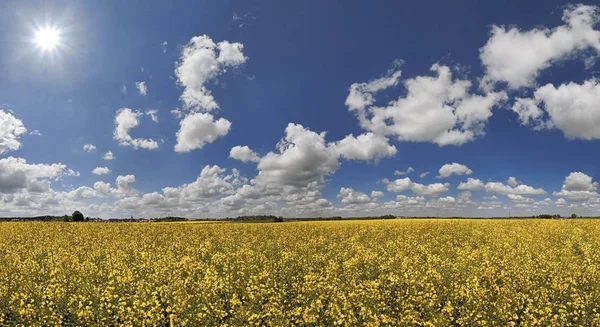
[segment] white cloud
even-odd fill
[[[515,194],[507,194],[507,197],[512,201],[518,203],[527,203],[534,202],[534,200],[530,198],[524,197],[523,195]]]
[[[259,173],[256,179],[256,183],[264,185],[285,185],[301,187],[305,187],[313,181],[321,185],[325,182],[325,176],[336,171],[339,166],[338,158],[339,156],[335,143],[326,144],[325,139],[325,132],[318,134],[305,128],[301,125],[289,123],[285,130],[286,135],[277,145],[278,152],[270,152],[261,158],[257,167]]]
[[[383,180],[383,183],[386,184],[386,189],[391,192],[402,192],[406,190],[410,189],[413,183],[409,177],[404,177],[406,178],[397,179],[393,181],[390,181],[386,179]]]
[[[393,86],[397,86],[401,75],[401,71],[389,71],[387,76],[382,77],[371,81],[367,83],[355,83],[351,85],[348,96],[345,103],[350,110],[362,111],[367,107],[373,105],[375,101],[374,96],[377,92],[381,91]],[[366,118],[363,122],[361,119],[361,124],[368,124]],[[360,114],[358,118],[364,118]]]
[[[348,135],[343,139],[335,143],[335,147],[339,154],[346,159],[351,160],[360,160],[377,162],[385,157],[393,157],[397,152],[395,146],[389,144],[387,138],[383,136],[370,133],[366,133],[355,137],[352,135]]]
[[[402,176],[410,174],[410,173],[415,171],[414,170],[412,167],[408,167],[405,171],[402,171],[396,170],[394,173],[395,176]]]
[[[40,131],[36,129],[36,130],[31,131],[29,134],[29,135],[36,136],[42,136],[41,132]]]
[[[113,134],[113,138],[118,141],[121,146],[131,146],[135,149],[141,148],[148,149],[158,149],[158,143],[152,139],[132,138],[129,132],[131,129],[139,125],[139,118],[142,114],[141,112],[132,110],[128,108],[122,108],[117,111],[115,119],[115,129]]]
[[[485,46],[480,49],[480,58],[486,70],[486,74],[483,80],[483,85],[500,81],[506,81],[511,88],[516,88],[532,85],[541,70],[549,67],[558,61],[571,57],[590,48],[600,52],[600,31],[593,29],[598,21],[598,7],[581,5],[567,7],[563,13],[563,20],[565,24],[550,30],[537,28],[527,31],[522,31],[515,27],[508,28],[501,26],[493,26],[491,36]]]
[[[111,173],[111,171],[108,167],[104,166],[105,167],[97,167],[92,170],[92,173],[96,175],[106,175]]]
[[[568,199],[572,201],[585,201],[594,198],[598,197],[597,189],[598,187],[598,182],[593,182],[592,177],[585,174],[581,172],[572,172],[566,177],[560,192],[553,192],[553,195],[559,197]]]
[[[127,92],[127,88],[126,85],[122,85],[121,87],[121,91],[123,94],[127,94],[128,90]]]
[[[381,191],[377,191],[373,190],[371,193],[371,198],[375,199],[380,198],[384,196],[384,193]]]
[[[484,188],[484,184],[482,180],[472,178],[468,178],[466,182],[461,182],[457,188],[459,190],[463,190],[474,191],[481,190]]]
[[[168,42],[166,40],[161,43],[161,48],[163,53],[166,53],[167,49]]]
[[[411,181],[409,177],[406,177],[401,179],[397,179],[394,181],[389,181],[385,178],[382,183],[386,184],[386,189],[391,192],[402,192],[406,190],[411,190],[415,195],[424,196],[437,196],[442,193],[448,192],[450,184],[446,183],[444,184],[440,183],[436,183],[427,185],[416,183]]]
[[[140,95],[142,95],[146,96],[147,94],[147,87],[144,81],[140,81],[142,82],[136,82],[136,87]]]
[[[309,130],[300,125],[288,124],[285,137],[277,144],[277,150],[269,153],[260,159],[257,166],[258,174],[249,184],[242,184],[218,201],[218,210],[240,214],[255,212],[264,213],[264,210],[283,215],[306,216],[339,214],[343,212],[347,213],[368,212],[377,209],[380,205],[373,201],[366,203],[347,203],[359,201],[347,199],[342,207],[336,209],[329,200],[321,198],[321,190],[325,183],[327,177],[339,167],[342,156],[337,146],[339,142],[326,142],[324,133],[316,133]],[[373,199],[381,197],[383,193],[379,191],[373,191]],[[357,194],[358,198],[364,199],[363,195]],[[361,157],[367,160],[368,155]]]
[[[239,160],[245,163],[248,162],[258,162],[260,161],[260,157],[257,153],[253,151],[247,146],[234,146],[230,151],[229,158]]]
[[[183,86],[184,90],[181,99],[184,104],[185,108],[194,110],[209,111],[219,108],[219,106],[210,92],[205,85],[208,81],[214,80],[219,74],[225,71],[227,67],[235,67],[244,63],[247,59],[243,53],[243,45],[240,43],[230,43],[224,40],[216,45],[210,37],[204,35],[191,38],[189,42],[183,49],[179,60],[176,67],[175,74],[179,83]]]
[[[550,83],[535,90],[533,99],[524,98],[518,98],[512,110],[518,113],[521,124],[531,126],[535,129],[556,128],[562,131],[567,139],[580,139],[589,140],[600,139],[600,82],[594,78],[580,84],[574,83],[562,84],[557,88]]]
[[[511,110],[518,114],[519,120],[522,126],[532,126],[536,130],[540,130],[552,127],[552,124],[548,120],[544,121],[544,111],[540,109],[538,105],[535,100],[527,98],[516,98]]]
[[[342,203],[347,204],[362,204],[371,202],[371,201],[370,197],[366,194],[365,193],[356,191],[351,188],[347,188],[343,187],[339,190],[338,198],[340,198]]]
[[[522,184],[515,187],[509,186],[511,185],[506,185],[500,182],[489,182],[485,184],[485,188],[486,192],[491,193],[506,195],[510,194],[517,195],[541,195],[546,194],[546,191],[540,188],[537,189],[533,187],[526,185]]]
[[[105,153],[103,157],[104,160],[114,160],[115,158],[112,152],[110,151],[109,151]]]
[[[464,165],[457,163],[451,163],[449,164],[444,164],[439,170],[439,174],[438,178],[446,178],[454,174],[455,175],[469,175],[473,173],[471,169]]]
[[[424,172],[420,174],[419,177],[422,178],[423,178],[430,174],[430,172]]]
[[[59,180],[64,176],[77,175],[77,172],[67,168],[67,166],[61,163],[53,164],[28,164],[26,160],[22,158],[9,157],[0,159],[0,193],[9,194],[15,193],[21,190],[27,189],[31,192],[46,192],[49,188],[49,180]]]
[[[589,176],[581,172],[571,172],[565,179],[562,189],[572,191],[595,191],[598,186],[598,182],[592,182],[592,177]]]
[[[405,81],[404,85],[407,91],[406,96],[390,102],[384,107],[374,106],[374,93],[397,85],[400,75],[399,71],[390,71],[387,76],[368,83],[355,83],[351,85],[346,103],[350,111],[356,114],[362,127],[379,135],[396,136],[400,141],[432,142],[441,146],[450,145],[460,145],[473,140],[478,136],[485,134],[485,126],[492,113],[490,109],[507,98],[505,92],[490,92],[483,96],[469,93],[471,82],[467,80],[457,80],[453,78],[449,67],[436,64],[430,68],[438,76],[419,76]]]
[[[157,114],[158,112],[158,110],[154,109],[150,110],[148,110],[146,111],[146,115],[148,115],[152,120],[153,121],[157,123],[159,122]]]
[[[516,179],[517,178],[510,176],[507,180],[507,182],[510,186],[515,187],[519,184],[521,183]]]
[[[173,197],[179,197],[193,201],[196,200],[208,199],[221,194],[232,194],[235,186],[231,183],[233,175],[223,176],[226,170],[216,165],[212,166],[207,165],[202,170],[198,178],[193,182],[174,189],[168,188],[163,189],[166,196]]]
[[[192,113],[185,117],[180,123],[180,128],[176,135],[177,137],[177,142],[175,146],[175,151],[179,153],[189,152],[196,149],[201,149],[207,144],[214,142],[215,140],[228,134],[231,127],[231,122],[223,118],[216,120],[215,121],[213,115],[206,113]]]
[[[412,192],[416,195],[425,196],[437,196],[442,193],[448,192],[450,184],[448,183],[443,184],[441,183],[437,183],[426,185],[415,183],[413,182],[411,188]]]
[[[469,204],[473,204],[472,197],[472,193],[469,191],[462,191],[464,192],[460,192],[457,198],[458,202],[460,203]]]
[[[86,144],[83,146],[83,150],[86,152],[90,152],[89,153],[96,151],[96,146],[92,144]]]
[[[20,136],[27,132],[27,130],[24,126],[21,120],[17,118],[10,113],[5,112],[4,110],[0,109],[0,155],[10,151],[18,150],[21,146],[21,142],[19,140]]]
[[[84,186],[80,187],[65,194],[67,197],[73,200],[78,200],[82,198],[95,198],[93,197],[101,198],[106,197],[123,198],[137,196],[139,192],[128,184],[130,184],[136,181],[135,176],[133,175],[119,175],[116,179],[115,188],[109,183],[101,181],[95,182],[92,188]]]

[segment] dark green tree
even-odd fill
[[[577,216],[574,212],[571,216],[571,218],[577,218]]]
[[[85,220],[84,217],[84,215],[79,211],[75,211],[72,215],[72,217],[73,221],[77,222],[81,222]]]

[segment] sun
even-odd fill
[[[50,51],[54,49],[58,44],[60,40],[60,32],[58,29],[50,27],[46,27],[37,30],[35,34],[34,43],[40,48],[45,51]]]

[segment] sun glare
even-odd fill
[[[44,51],[48,50],[52,50],[58,45],[60,38],[60,33],[58,29],[49,27],[45,27],[40,29],[36,31],[34,41],[36,45]]]

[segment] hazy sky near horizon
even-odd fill
[[[548,213],[600,215],[600,197],[598,193],[600,134],[600,8],[592,2],[536,1],[481,2],[473,1],[421,1],[417,3],[378,1],[121,1],[8,1],[0,2],[0,215],[66,214],[78,209],[88,216],[114,217],[153,216],[220,217],[253,214],[271,214],[289,217],[342,215],[499,216]]]

